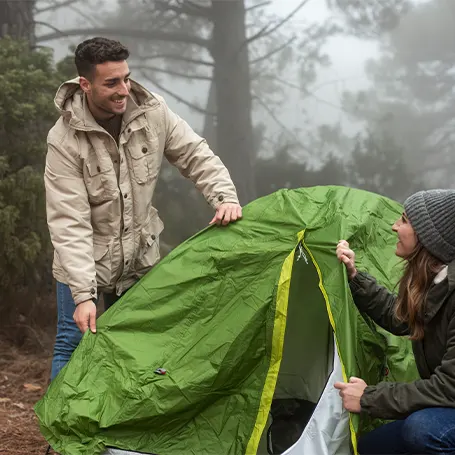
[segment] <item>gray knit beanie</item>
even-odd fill
[[[445,190],[440,189],[436,190],[421,191],[410,196],[404,203],[405,212],[422,245],[434,256],[446,264],[452,262],[455,258],[455,190]]]

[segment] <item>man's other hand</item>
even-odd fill
[[[80,330],[84,334],[90,327],[91,333],[96,333],[96,305],[92,300],[88,300],[77,305],[76,309],[73,316],[75,322]]]

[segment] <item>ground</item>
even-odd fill
[[[0,455],[44,455],[48,446],[40,433],[33,409],[34,405],[44,393],[47,387],[50,369],[50,358],[48,354],[40,354],[23,352],[5,343],[1,343],[0,356]]]

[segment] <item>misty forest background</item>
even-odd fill
[[[0,267],[0,330],[3,342],[30,349],[49,349],[55,332],[56,311],[51,267],[52,251],[46,223],[43,178],[47,132],[58,117],[52,100],[60,83],[77,75],[73,62],[74,45],[88,36],[107,36],[121,41],[131,49],[130,65],[134,79],[166,98],[172,108],[189,122],[226,164],[236,185],[242,205],[282,188],[336,184],[366,189],[402,201],[414,190],[431,187],[454,187],[455,155],[451,150],[455,129],[455,0],[130,0],[1,0],[0,5]],[[201,196],[172,166],[164,165],[154,201],[166,226],[162,240],[164,253],[207,225],[213,213]]]

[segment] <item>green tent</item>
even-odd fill
[[[379,424],[345,412],[332,382],[356,375],[373,384],[385,380],[409,381],[418,377],[409,341],[385,333],[355,308],[347,284],[345,268],[337,261],[335,250],[338,239],[347,239],[356,251],[358,267],[372,274],[391,289],[396,283],[402,270],[394,254],[396,238],[390,227],[401,214],[400,204],[368,192],[333,186],[280,191],[249,204],[241,221],[226,227],[211,227],[194,236],[170,253],[117,303],[99,319],[96,336],[87,332],[71,360],[54,381],[36,409],[42,433],[55,450],[64,455],[126,454],[132,452],[165,455],[229,455],[278,453],[324,455],[343,455],[356,450],[356,435]]]

